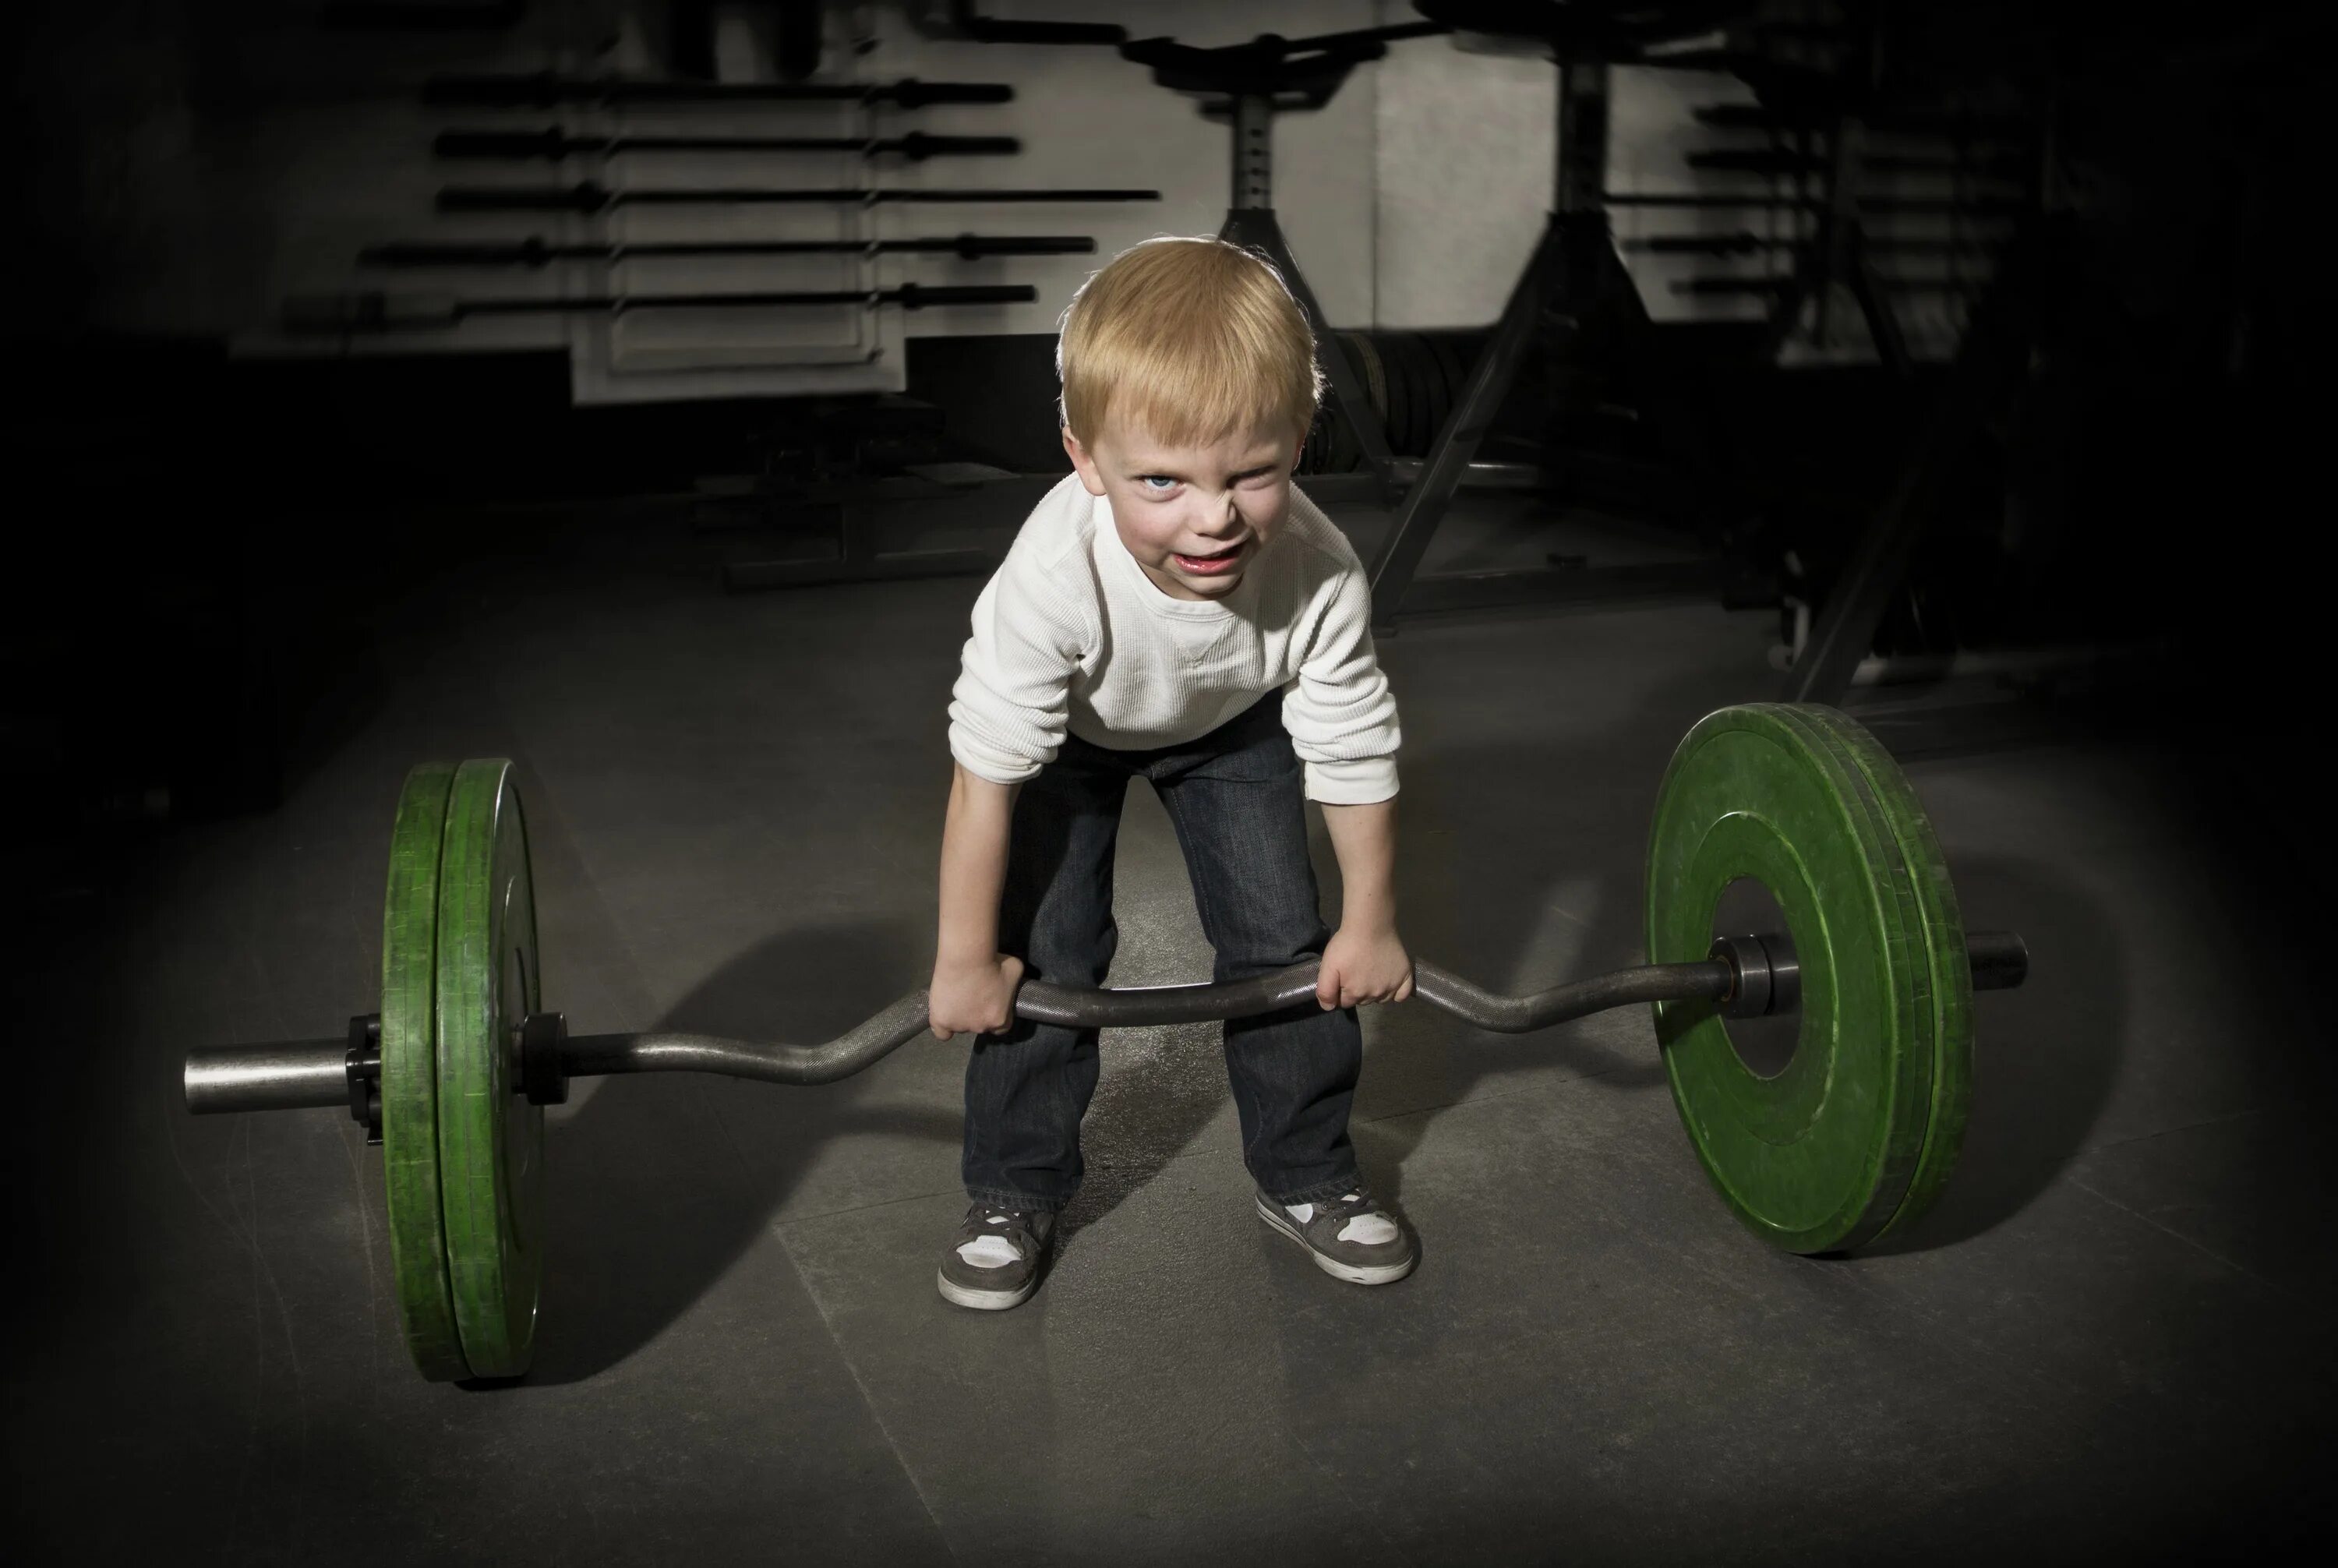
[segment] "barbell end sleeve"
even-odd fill
[[[346,1108],[349,1098],[347,1038],[283,1042],[266,1044],[199,1049],[186,1055],[182,1074],[182,1092],[188,1111],[199,1114],[297,1109]]]
[[[1967,946],[1975,991],[2010,989],[2023,985],[2029,975],[2029,958],[2026,942],[2019,934],[2009,931],[1968,932]]]

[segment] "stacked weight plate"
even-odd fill
[[[528,1369],[534,1341],[544,1228],[543,1112],[517,1093],[519,1028],[541,999],[526,827],[507,760],[420,765],[409,773],[398,807],[385,909],[380,1086],[390,1238],[401,1316],[410,1352],[425,1377],[437,1380],[516,1377]]]
[[[1960,917],[1938,843],[1911,787],[1882,748],[1844,714],[1816,705],[1760,704],[1724,709],[1699,721],[1679,746],[1659,789],[1648,858],[1648,961],[1688,962],[1706,956],[1722,893],[1740,877],[1758,879],[1780,906],[1801,965],[1801,1037],[1793,1057],[1775,1076],[1756,1076],[1732,1046],[1724,1019],[1710,1003],[1657,1003],[1655,1020],[1678,1108],[1701,1161],[1734,1213],[1765,1240],[1799,1254],[1846,1250],[1873,1240],[1922,1213],[1947,1178],[1960,1142],[1970,1084],[1971,985]]]

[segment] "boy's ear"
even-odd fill
[[[1094,496],[1104,496],[1106,492],[1100,472],[1092,455],[1066,426],[1060,429],[1065,449],[1086,490]]]

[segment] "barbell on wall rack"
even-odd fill
[[[1162,193],[1157,189],[1130,188],[699,188],[611,190],[589,180],[566,187],[449,186],[438,191],[435,203],[440,211],[569,211],[590,215],[618,207],[653,205],[753,205],[784,203],[876,205],[889,203],[1086,203],[1159,201]]]
[[[822,306],[899,306],[908,310],[933,307],[1026,303],[1037,299],[1036,286],[1020,284],[943,286],[906,284],[891,289],[743,292],[680,295],[605,295],[471,300],[371,290],[334,295],[293,297],[285,303],[283,319],[286,331],[297,334],[337,334],[368,331],[450,329],[474,315],[602,314],[619,316],[645,310],[801,308]]]
[[[1603,191],[1596,200],[1606,207],[1702,210],[1776,209],[1822,211],[1830,206],[1826,197],[1753,190],[1740,192],[1683,191]],[[1981,196],[1968,199],[1952,196],[1862,195],[1857,205],[1867,212],[1911,214],[1920,213],[2017,219],[2028,211],[2027,201],[2017,197]]]
[[[837,254],[868,255],[898,254],[947,255],[966,260],[1010,256],[1092,254],[1097,247],[1093,236],[987,236],[967,234],[902,239],[798,240],[693,240],[550,244],[539,237],[500,242],[392,242],[364,249],[359,255],[359,264],[394,268],[525,266],[538,269],[555,261],[594,260],[614,263],[650,258]]]
[[[1647,858],[1646,964],[1513,996],[1488,990],[1427,960],[1415,963],[1416,995],[1477,1029],[1518,1034],[1625,1005],[1646,1004],[1690,1143],[1733,1213],[1764,1241],[1798,1254],[1844,1252],[1908,1224],[1930,1207],[1955,1161],[1969,1102],[1973,992],[2019,986],[2029,970],[2026,944],[2012,932],[1966,932],[1936,837],[1901,770],[1855,720],[1818,704],[1750,704],[1710,713],[1680,743],[1659,787]],[[197,1049],[184,1059],[182,1094],[196,1113],[345,1107],[385,1149],[390,1240],[402,1322],[415,1363],[431,1379],[499,1378],[525,1373],[533,1353],[542,1268],[544,1114],[579,1077],[688,1071],[781,1084],[826,1084],[868,1069],[928,1029],[925,993],[915,991],[822,1044],[759,1043],[677,1031],[571,1034],[564,1014],[544,1007],[526,826],[508,760],[416,767],[397,803],[385,911],[381,1004],[333,1038]],[[1211,985],[1080,991],[1027,978],[1014,998],[1017,1019],[1082,1028],[1122,1028],[1236,1018],[1317,1005],[1314,962],[1262,976]],[[1730,1033],[1731,1020],[1793,1019],[1797,1044],[1783,1066],[1756,1068]],[[1775,900],[1777,927],[1748,934],[1715,931],[1724,893],[1751,879]]]
[[[937,104],[998,104],[1014,101],[1014,88],[1007,83],[923,82],[909,77],[888,83],[712,83],[659,79],[565,78],[550,72],[529,74],[447,75],[431,79],[423,85],[422,101],[431,104],[549,109],[566,104],[672,103],[678,104],[830,102],[888,104],[909,111]]]
[[[432,142],[435,156],[450,159],[560,161],[578,155],[617,156],[645,153],[715,152],[845,152],[869,158],[891,154],[915,162],[939,156],[1013,155],[1022,151],[1020,139],[1009,136],[951,136],[914,132],[893,138],[830,138],[722,135],[577,134],[554,127],[536,132],[451,130],[440,132]]]
[[[1662,254],[1690,254],[1712,256],[1754,256],[1773,251],[1804,249],[1815,243],[1810,234],[1758,235],[1745,230],[1725,234],[1675,234],[1630,237],[1617,240],[1618,249]],[[1993,234],[1983,236],[1862,236],[1859,247],[1866,254],[1937,255],[1956,253],[1991,256],[2009,236]]]

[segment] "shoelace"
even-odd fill
[[[1331,1202],[1318,1205],[1314,1218],[1331,1221],[1332,1236],[1341,1240],[1353,1240],[1365,1245],[1379,1245],[1397,1240],[1401,1229],[1380,1203],[1367,1191],[1348,1192]],[[1347,1233],[1361,1222],[1369,1232],[1376,1227],[1385,1228],[1387,1234],[1366,1234],[1351,1237]]]
[[[977,1207],[969,1210],[969,1223],[979,1214],[985,1228],[972,1240],[959,1244],[956,1250],[968,1262],[977,1268],[1004,1268],[1007,1261],[967,1257],[967,1250],[994,1238],[1005,1244],[1017,1259],[1027,1259],[1039,1241],[1030,1211],[1012,1210],[989,1210]]]

